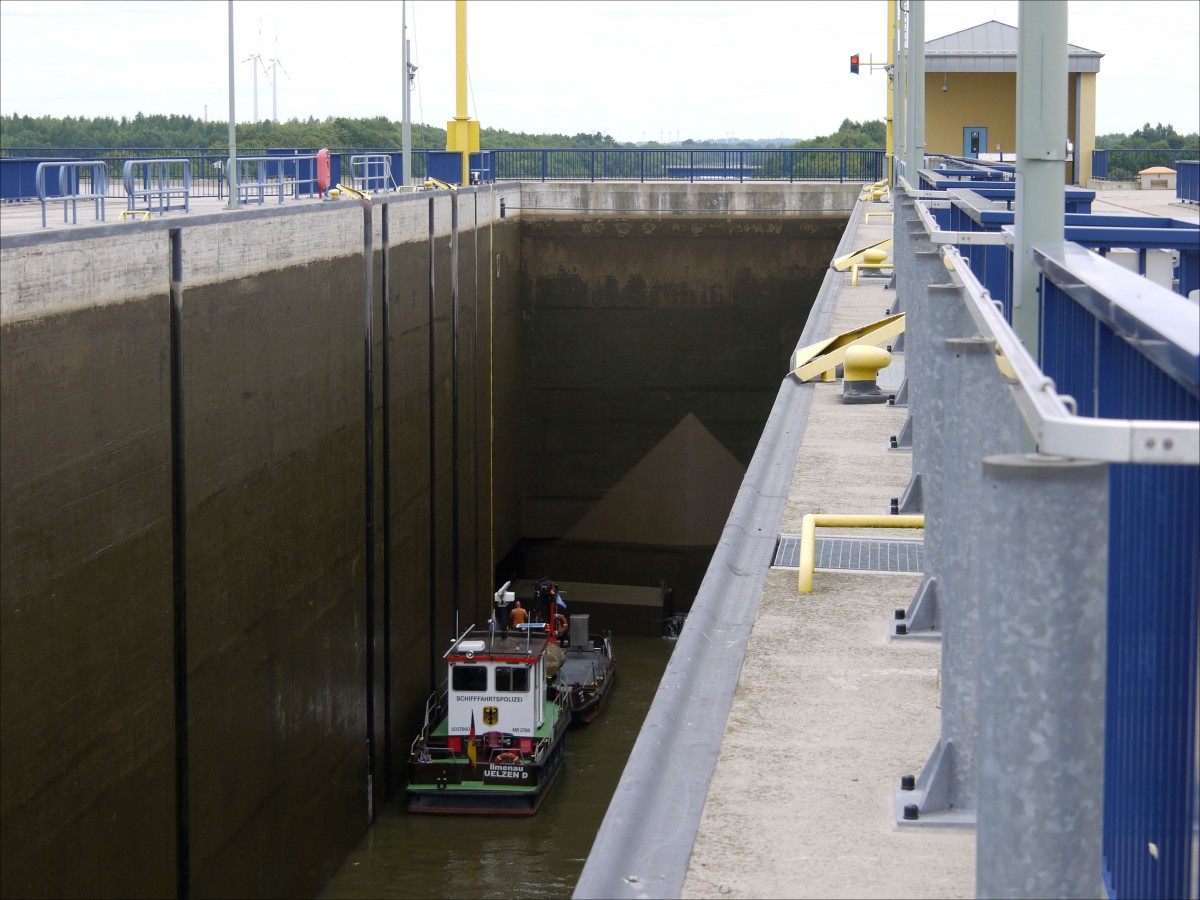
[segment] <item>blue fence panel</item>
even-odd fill
[[[1181,201],[1192,204],[1200,204],[1200,160],[1180,160],[1177,164],[1176,196]]]
[[[1179,161],[1193,159],[1200,155],[1200,148],[1144,149],[1121,148],[1121,149],[1098,150],[1093,152],[1093,177],[1119,181],[1129,181],[1136,180],[1139,172],[1147,168],[1162,166],[1177,170]],[[1102,155],[1102,173],[1096,169],[1097,155]]]
[[[38,196],[36,174],[38,165],[43,162],[66,161],[80,157],[47,156],[23,158],[0,158],[0,199],[7,201],[36,200]],[[53,191],[57,195],[57,182],[53,186]]]
[[[494,180],[681,181],[801,181],[876,182],[886,176],[886,152],[882,149],[764,149],[625,148],[619,149],[484,149],[484,182],[490,167]],[[144,148],[140,149],[80,148],[76,149],[6,149],[2,155],[5,160],[23,157],[105,160],[109,165],[110,183],[120,184],[124,162],[129,159],[179,157],[190,159],[193,176],[193,197],[224,197],[228,151],[217,149]],[[400,173],[400,154],[393,148],[331,148],[331,166],[339,173],[350,173],[349,156],[356,154],[387,154],[393,157],[393,175]],[[238,148],[238,157],[314,156],[317,148]],[[10,175],[9,163],[4,165],[0,194],[5,200],[21,197],[20,175]],[[411,156],[413,180],[421,181],[427,176],[429,155],[445,151],[413,150]],[[308,183],[312,178],[310,161],[288,168],[287,176]]]
[[[775,150],[654,148],[584,150],[568,149],[494,150],[496,180],[677,181],[823,181],[874,182],[883,177],[886,163],[885,151],[844,149],[826,150],[779,149]]]
[[[1106,739],[1105,854],[1108,884],[1114,897],[1176,898],[1188,896],[1191,879],[1191,846],[1197,788],[1195,758],[1198,582],[1200,468],[1120,465],[1111,467],[1108,708],[1106,721],[1113,734]],[[1200,401],[1122,339],[1101,327],[1100,415],[1127,418],[1133,409],[1141,419],[1200,420]],[[1147,849],[1154,844],[1157,860]]]
[[[1104,854],[1106,882],[1111,898],[1172,898],[1190,896],[1193,878],[1192,835],[1196,814],[1197,647],[1200,642],[1200,469],[1195,466],[1113,465],[1111,471]],[[1075,397],[1080,415],[1119,419],[1200,420],[1200,374],[1194,357],[1172,372],[1146,354],[1161,352],[1163,342],[1141,333],[1131,342],[1052,282],[1043,277],[1043,369],[1055,382],[1057,390]]]
[[[1103,254],[1114,248],[1129,248],[1139,252],[1139,274],[1146,273],[1145,254],[1150,249],[1166,249],[1178,252],[1178,262],[1174,271],[1177,292],[1185,296],[1200,286],[1200,228],[1182,219],[1145,216],[1110,216],[1071,211],[1073,207],[1090,204],[1084,195],[1093,193],[1067,190],[1063,225],[1065,238]],[[950,191],[951,212],[948,231],[999,231],[1004,225],[1014,225],[1015,214],[1012,210],[1015,198],[1010,189],[975,187],[961,194]],[[976,276],[994,298],[1003,301],[1006,319],[1011,322],[1012,292],[1012,253],[1004,248],[963,243],[957,248]]]

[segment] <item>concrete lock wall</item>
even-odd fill
[[[4,896],[172,893],[175,882],[175,754],[172,675],[170,416],[167,372],[169,260],[163,236],[132,235],[94,241],[88,254],[56,243],[32,253],[1,253],[3,296],[0,348],[0,806],[3,828],[1,892]]]
[[[721,185],[675,193],[641,187],[645,204],[674,204],[675,219],[637,211],[638,186],[587,187],[584,205],[634,208],[597,220],[530,211],[553,197],[538,186],[505,186],[237,212],[8,238],[0,242],[0,765],[4,896],[126,895],[269,896],[316,894],[361,835],[381,802],[403,786],[408,747],[454,630],[485,619],[495,564],[528,534],[564,533],[617,488],[630,467],[690,416],[704,423],[724,453],[743,467],[762,427],[745,411],[758,378],[772,396],[806,312],[805,273],[824,266],[857,186],[842,200],[795,191],[770,201]],[[780,213],[780,203],[825,207],[812,223]],[[716,217],[685,224],[706,203]],[[557,450],[534,431],[556,434]]]
[[[575,580],[671,586],[678,607],[685,610],[700,583],[766,419],[861,185],[678,183],[638,184],[547,184],[523,184],[521,205],[524,384],[522,536],[527,539],[513,569],[568,571]]]

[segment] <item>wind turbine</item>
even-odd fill
[[[243,62],[252,61],[256,63],[253,68],[254,73],[253,86],[254,93],[253,110],[253,122],[259,122],[258,111],[257,74],[260,65],[266,73],[266,67],[262,60],[261,54],[257,52],[244,59]],[[261,46],[261,22],[260,20],[259,37],[259,46]],[[270,77],[270,72],[267,76]]]
[[[272,111],[272,117],[273,121],[278,122],[277,111],[277,88],[278,80],[275,71],[277,66],[290,80],[290,76],[284,68],[281,61],[278,56],[278,37],[276,29],[275,40],[276,49],[275,50],[276,56],[270,59],[271,67],[272,93],[273,104]]]

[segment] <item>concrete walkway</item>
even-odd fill
[[[974,894],[974,831],[918,828],[899,831],[893,823],[893,793],[903,773],[918,774],[939,738],[939,648],[931,642],[893,643],[889,636],[893,609],[907,606],[920,582],[920,575],[815,572],[812,594],[799,595],[796,570],[775,568],[768,575],[681,897],[966,897]],[[842,404],[841,381],[817,384],[780,531],[799,535],[803,516],[809,513],[883,514],[903,492],[911,475],[911,453],[887,449],[904,422],[907,410],[883,404]],[[838,294],[830,336],[883,318],[896,297],[882,279],[864,279],[855,287],[848,272]],[[851,246],[857,249],[891,236],[891,218],[873,216],[858,229]],[[845,534],[874,539],[921,539],[913,529],[821,529],[821,535]],[[890,211],[890,204],[870,203],[870,213]]]
[[[38,200],[0,204],[0,234],[5,236],[49,231],[77,231],[120,224],[129,225],[144,221],[144,202],[138,210],[139,215],[129,217],[123,222],[120,215],[127,210],[127,201],[123,198],[111,197],[106,199],[104,206],[104,220],[98,219],[95,201],[77,201],[74,210],[62,200],[47,201],[45,213],[46,225],[42,226],[42,205]],[[227,198],[200,197],[190,200],[190,211],[184,211],[178,198],[172,198],[172,208],[160,215],[156,203],[151,216],[152,221],[173,220],[185,225],[189,218],[229,211]],[[242,204],[241,209],[247,210],[276,208],[281,206],[277,197],[268,197],[263,203],[253,202]],[[321,203],[318,198],[305,197],[297,199],[288,198],[282,206],[313,205]],[[64,204],[68,221],[64,223]]]
[[[940,737],[940,643],[891,639],[893,610],[908,606],[921,580],[915,575],[816,571],[811,595],[798,593],[797,570],[774,568],[768,573],[681,895],[685,898],[776,898],[973,897],[975,893],[975,829],[896,826],[893,796],[903,774],[919,775]],[[841,382],[818,384],[795,465],[780,533],[799,535],[805,513],[886,514],[891,499],[901,496],[911,476],[911,453],[888,449],[904,422],[906,410],[885,405],[848,405],[841,403]],[[848,272],[838,293],[829,336],[881,319],[896,297],[876,279],[853,286]],[[1158,215],[1198,221],[1200,210],[1177,203],[1171,191],[1098,190],[1093,212],[1120,215]],[[857,250],[892,235],[890,220],[874,216],[857,231],[851,246]],[[844,533],[867,538],[921,538],[914,530],[821,529],[820,535]],[[891,207],[872,202],[871,213]]]

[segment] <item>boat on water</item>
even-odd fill
[[[566,732],[571,720],[570,696],[557,678],[562,656],[555,632],[544,623],[528,623],[509,629],[508,608],[516,603],[507,583],[494,596],[492,616],[486,628],[465,630],[445,653],[446,681],[427,701],[422,729],[412,744],[408,766],[407,807],[410,813],[429,813],[526,816],[535,814],[562,770]]]
[[[567,616],[567,603],[556,583],[542,577],[534,583],[534,616],[543,616],[554,624],[555,637],[563,654],[558,669],[558,689],[568,694],[572,725],[590,724],[599,714],[616,678],[616,660],[612,649],[611,633],[606,631],[596,635],[590,634],[588,614]]]

